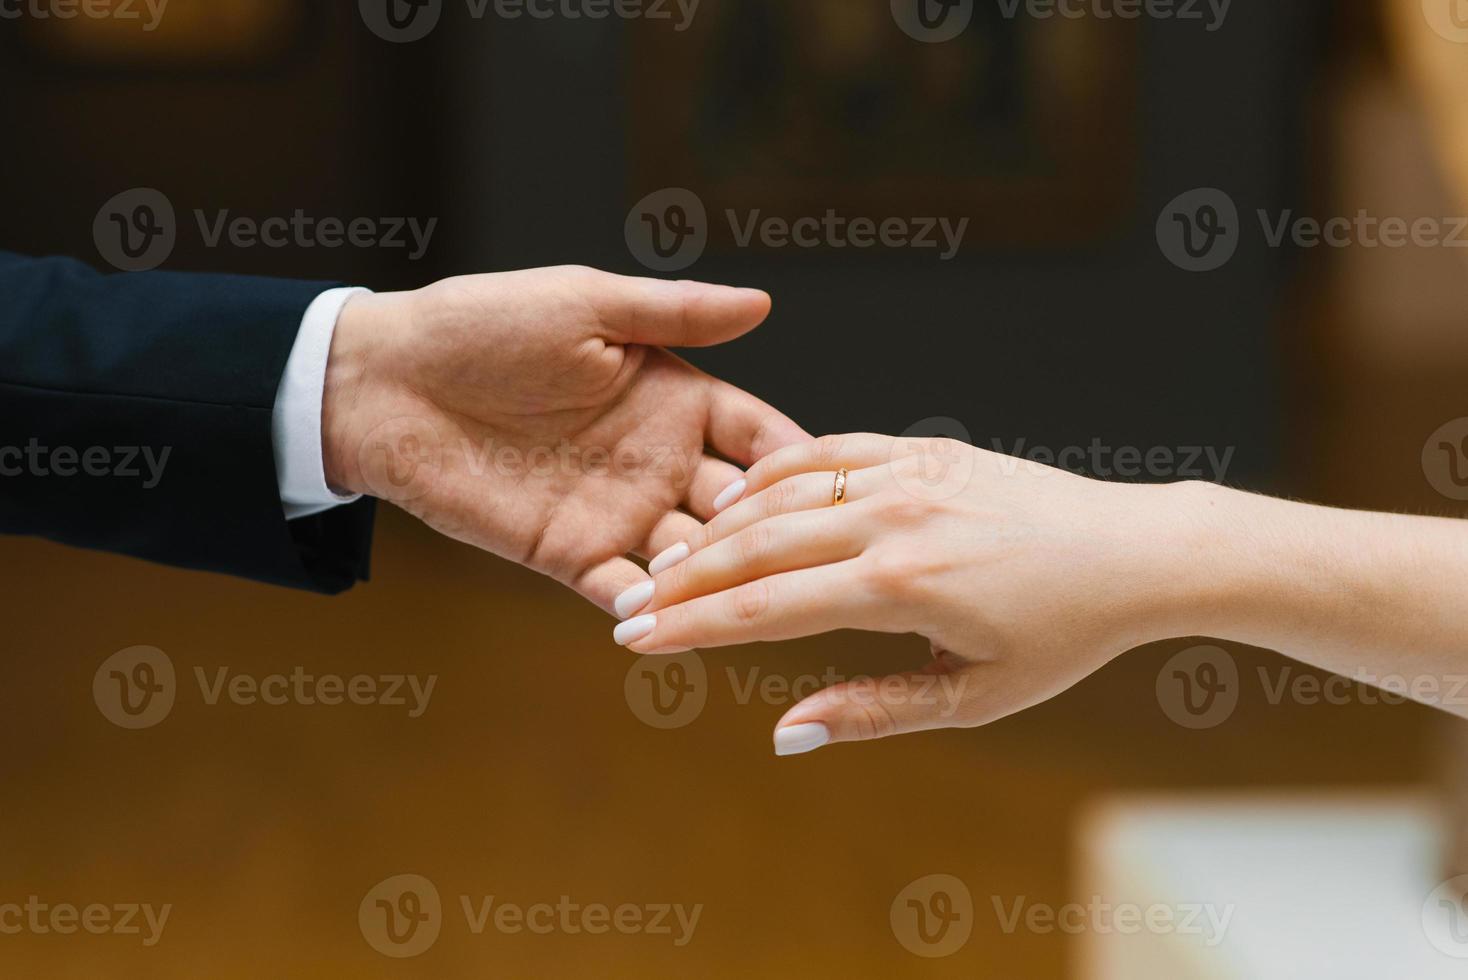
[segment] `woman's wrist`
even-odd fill
[[[1367,515],[1259,495],[1205,483],[1185,483],[1159,488],[1168,503],[1158,509],[1162,529],[1153,541],[1152,559],[1161,571],[1156,586],[1162,599],[1153,632],[1155,640],[1181,636],[1207,636],[1285,651],[1330,643],[1332,636],[1370,624],[1391,569],[1362,561],[1367,550],[1378,553],[1370,522],[1385,515]]]
[[[1307,547],[1311,534],[1306,515],[1288,513],[1292,508],[1312,509],[1200,481],[1138,488],[1153,498],[1144,502],[1151,515],[1149,538],[1140,544],[1142,567],[1149,570],[1143,584],[1150,599],[1143,621],[1143,643],[1184,636],[1204,636],[1258,643],[1273,630],[1273,624],[1288,619],[1287,609],[1307,603],[1297,576],[1300,564],[1308,564]]]

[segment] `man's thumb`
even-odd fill
[[[770,314],[771,298],[764,291],[695,282],[619,276],[601,272],[590,288],[591,298],[607,331],[607,339],[615,343],[670,347],[705,347],[727,342],[755,328]]]

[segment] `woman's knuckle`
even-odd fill
[[[736,622],[748,624],[761,620],[765,615],[769,607],[769,586],[764,582],[759,581],[739,586],[732,594],[732,613]]]
[[[686,595],[691,584],[691,571],[695,562],[690,558],[683,561],[662,572],[655,590],[660,598]]]
[[[767,518],[783,514],[791,510],[795,503],[797,487],[793,480],[783,480],[769,488],[765,493],[764,508],[764,516]]]
[[[771,541],[771,531],[766,525],[756,524],[740,532],[734,540],[741,565],[746,566],[758,566],[769,552]]]
[[[839,468],[839,462],[843,458],[845,449],[845,440],[839,436],[823,436],[815,442],[815,456],[818,468],[823,469]]]
[[[928,517],[931,511],[931,504],[905,493],[893,493],[884,496],[880,504],[881,513],[886,520],[895,525],[907,527],[920,523]]]
[[[876,739],[891,736],[897,732],[898,728],[895,716],[890,708],[882,699],[877,684],[871,682],[863,685],[858,697],[852,697],[853,714],[852,719],[858,736],[863,739]]]
[[[907,599],[915,589],[914,582],[919,573],[916,561],[903,552],[892,549],[872,553],[868,558],[866,579],[872,588],[880,595],[888,598]]]

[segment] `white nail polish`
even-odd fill
[[[655,588],[655,583],[649,580],[637,584],[627,589],[614,600],[614,608],[617,616],[622,619],[626,619],[646,606],[653,596]]]
[[[626,646],[643,638],[652,632],[656,624],[656,615],[644,615],[626,621],[616,626],[614,630],[614,641],[620,645]]]
[[[685,542],[680,542],[668,548],[652,559],[648,570],[650,574],[654,576],[686,559],[690,553],[690,546]]]
[[[826,726],[820,723],[806,723],[791,726],[777,730],[774,737],[775,755],[786,756],[807,753],[823,746],[829,742],[830,736]]]
[[[739,500],[743,496],[748,482],[744,479],[739,479],[727,487],[718,495],[713,503],[713,508],[716,513],[720,512]]]

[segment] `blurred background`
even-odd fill
[[[1468,156],[1468,4],[1457,0],[1243,0],[1149,5],[978,0],[711,0],[671,3],[244,0],[97,0],[0,2],[0,249],[75,256],[107,269],[93,223],[119,193],[154,187],[178,215],[168,269],[241,272],[407,289],[447,275],[567,263],[656,275],[637,229],[692,221],[676,274],[769,289],[776,311],[754,336],[691,359],[781,407],[812,431],[937,432],[1116,479],[1205,479],[1346,506],[1468,516],[1468,250]],[[0,975],[23,977],[894,976],[1029,978],[1437,977],[1464,968],[1468,923],[1438,888],[1468,870],[1468,728],[1255,650],[1187,638],[1135,651],[1055,701],[982,730],[929,734],[776,760],[769,744],[774,721],[817,682],[920,664],[926,644],[853,633],[641,665],[611,643],[608,618],[547,580],[444,539],[384,506],[369,583],[333,600],[13,538],[0,542],[9,681],[0,688],[0,903],[170,907],[163,929],[136,933],[0,933]],[[436,677],[423,711],[387,705],[247,704],[207,694],[220,676]],[[206,233],[220,215],[261,219],[435,220],[426,248],[241,244]],[[92,679],[109,655],[140,644],[159,649],[177,674],[167,717],[129,731],[98,710]],[[965,225],[956,249],[822,239],[814,248],[741,235],[750,221],[827,216]],[[576,905],[541,932],[493,918],[499,906]],[[376,900],[426,912],[415,939],[385,933]],[[642,928],[580,929],[591,906],[636,907]],[[1386,219],[1435,222],[1441,236],[1388,246]],[[1161,907],[1175,925],[1128,929],[1116,910]],[[1222,702],[1200,711],[1185,682],[1222,676]],[[1330,244],[1297,221],[1349,221]]]

